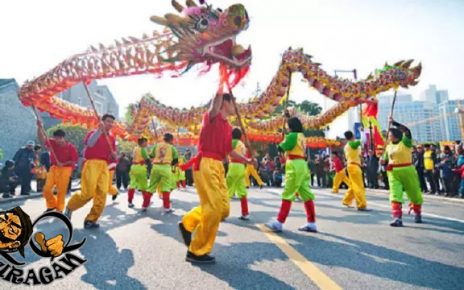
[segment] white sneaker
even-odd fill
[[[248,215],[243,216],[243,215],[238,218],[241,220],[245,220],[246,221],[250,220],[250,216]]]
[[[276,220],[273,220],[269,222],[264,225],[269,229],[274,232],[282,232],[283,226],[284,225],[280,222]]]
[[[311,232],[315,232],[313,233],[317,232],[317,227],[315,223],[312,223],[308,222],[308,223],[298,229],[300,231]]]
[[[164,209],[164,213],[163,211],[162,215],[170,214],[168,213],[173,213],[174,211],[174,209],[170,208],[166,209],[165,207]]]

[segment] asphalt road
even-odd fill
[[[215,265],[194,266],[184,261],[186,250],[177,231],[177,223],[183,214],[197,203],[198,197],[191,187],[186,191],[174,191],[173,196],[173,207],[177,210],[171,215],[161,216],[161,201],[155,197],[152,207],[144,214],[137,209],[127,209],[126,195],[122,194],[115,203],[108,198],[107,207],[101,220],[101,228],[97,230],[83,230],[83,220],[89,209],[89,205],[73,214],[72,221],[75,228],[73,239],[79,241],[86,237],[86,243],[75,253],[87,259],[86,263],[67,276],[39,289],[52,286],[58,289],[273,289],[318,289],[318,279],[332,282],[344,289],[463,289],[464,267],[464,203],[426,197],[424,208],[424,224],[413,224],[413,216],[404,216],[405,228],[391,228],[388,224],[390,220],[388,196],[384,191],[368,192],[368,207],[373,210],[365,213],[343,207],[341,203],[342,195],[331,194],[328,190],[315,189],[317,218],[319,233],[301,233],[296,229],[306,221],[302,202],[294,203],[283,233],[279,234],[283,242],[274,242],[257,226],[276,216],[280,200],[281,189],[251,189],[249,196],[252,220],[246,222],[239,220],[240,204],[238,200],[232,200],[231,215],[221,226],[213,253],[218,261]],[[44,209],[44,201],[40,198],[0,204],[2,210],[19,205],[35,220]],[[49,220],[38,225],[48,238],[63,231],[63,224],[56,220]],[[26,254],[27,269],[50,265],[50,259],[37,257],[28,247]],[[30,288],[25,286],[15,286],[0,279],[0,289]],[[285,245],[302,256],[287,256],[279,247]],[[141,206],[141,195],[136,195],[136,206]]]

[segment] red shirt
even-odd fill
[[[221,114],[222,113],[218,113],[215,118],[210,121],[209,112],[207,112],[203,115],[202,128],[200,132],[199,145],[199,152],[203,153],[204,157],[208,157],[208,154],[217,156],[217,159],[223,160],[232,150],[232,128],[226,118],[225,120]]]
[[[85,149],[84,150],[84,158],[87,160],[97,159],[98,160],[104,160],[111,164],[112,159],[111,155],[112,150],[116,153],[116,148],[115,141],[114,137],[110,134],[108,135],[111,144],[112,149],[111,151],[103,131],[96,142],[93,147],[88,146],[88,140],[92,134],[97,130],[95,129],[88,133],[84,140]]]
[[[333,165],[334,167],[336,172],[338,172],[344,169],[344,167],[343,163],[339,157],[335,156],[334,155],[332,159]]]
[[[68,165],[65,167],[74,167],[78,160],[78,154],[76,149],[74,145],[69,142],[66,142],[63,146],[59,145],[57,141],[53,139],[48,139],[47,146],[50,150],[50,156],[51,164],[53,165],[57,165],[55,158],[54,154],[55,155],[60,163],[64,163],[69,161],[73,161],[73,165]],[[53,149],[53,153],[51,152]]]

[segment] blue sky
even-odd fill
[[[422,62],[424,68],[420,84],[409,91],[415,98],[432,83],[443,89],[448,89],[452,99],[464,98],[464,36],[464,1],[454,0],[393,0],[389,1],[371,0],[298,0],[277,0],[259,1],[242,1],[251,17],[250,28],[236,40],[246,45],[251,44],[253,51],[253,63],[249,74],[234,92],[241,99],[246,99],[252,95],[258,81],[262,89],[266,87],[277,70],[281,54],[287,47],[303,47],[306,53],[313,55],[326,71],[332,72],[336,69],[357,69],[359,78],[363,78],[387,61],[392,62],[412,58]],[[53,1],[19,1],[3,2],[0,14],[0,25],[2,33],[2,44],[0,48],[0,78],[16,78],[20,84],[26,80],[39,75],[71,55],[85,51],[90,45],[109,44],[114,39],[130,36],[138,37],[159,27],[148,20],[151,15],[162,15],[174,11],[169,0],[111,1],[107,0]],[[157,79],[149,75],[108,80],[101,82],[108,84],[122,108],[138,99],[144,93],[149,91],[165,103],[176,106],[188,106],[206,103],[217,87],[217,71],[213,70],[206,77],[198,77],[194,69],[184,77],[175,79],[162,78]],[[318,102],[324,107],[330,106],[331,102],[324,99],[299,80],[301,76],[294,76],[291,97],[298,101],[306,99]],[[210,4],[224,8],[236,1],[210,0]]]

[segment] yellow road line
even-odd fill
[[[321,270],[288,244],[286,240],[274,233],[270,231],[262,224],[258,224],[257,226],[269,239],[272,242],[283,251],[286,256],[311,280],[321,289],[342,289],[336,282],[331,279],[323,272]]]

